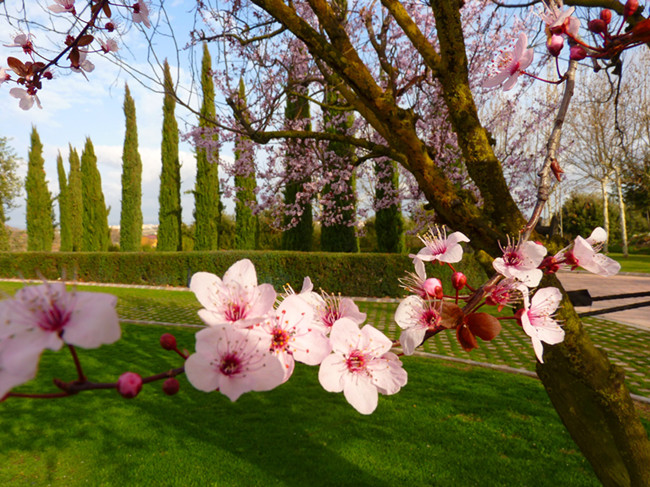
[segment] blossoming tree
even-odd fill
[[[411,295],[400,304],[395,319],[403,331],[399,341],[405,353],[412,353],[426,338],[451,329],[465,350],[476,348],[479,339],[490,340],[500,332],[499,320],[480,308],[522,303],[514,318],[530,337],[538,360],[537,371],[561,419],[605,485],[647,485],[650,481],[650,444],[623,381],[623,373],[590,341],[554,273],[561,267],[581,268],[607,276],[617,271],[615,263],[598,253],[602,228],[550,256],[543,245],[531,240],[553,178],[560,179],[562,171],[558,156],[561,131],[574,88],[578,61],[588,58],[607,63],[624,50],[650,41],[650,21],[641,18],[636,0],[613,5],[621,19],[604,9],[587,26],[595,41],[585,41],[572,10],[549,4],[541,14],[548,53],[558,59],[558,80],[564,90],[543,160],[536,164],[539,176],[536,204],[530,217],[525,219],[508,189],[502,165],[478,114],[474,93],[478,83],[470,81],[464,19],[482,20],[456,0],[436,0],[427,7],[390,0],[372,3],[265,0],[233,3],[237,16],[213,9],[215,17],[225,13],[231,30],[227,38],[245,46],[257,39],[272,39],[276,33],[290,34],[302,47],[302,56],[313,62],[305,72],[317,74],[338,92],[376,138],[345,137],[345,141],[378,156],[394,159],[412,174],[441,222],[456,231],[448,235],[438,227],[422,237],[424,248],[413,256],[415,269],[404,281]],[[78,381],[56,383],[64,396],[87,389],[115,387],[124,397],[136,396],[142,384],[165,378],[165,392],[174,393],[179,386],[173,377],[184,371],[199,390],[219,390],[234,400],[246,391],[271,389],[288,379],[296,361],[320,366],[319,379],[326,391],[341,392],[358,411],[370,414],[377,406],[379,394],[395,394],[408,379],[388,340],[367,324],[352,304],[312,293],[309,280],[299,294],[288,296],[275,308],[275,290],[258,282],[250,261],[241,261],[222,277],[198,274],[191,285],[204,308],[200,314],[208,327],[197,334],[196,352],[188,356],[179,350],[172,336],[162,336],[162,347],[178,352],[186,366],[147,379],[127,371],[115,384],[93,384],[86,379],[77,359]],[[109,324],[95,342],[77,328],[77,318],[87,314],[83,293],[67,294],[47,284],[1,303],[6,325],[0,332],[0,393],[8,397],[21,395],[9,391],[35,375],[34,363],[44,348],[58,349],[64,344],[91,347],[116,340],[114,314],[106,309],[107,297],[95,319],[104,316]],[[483,254],[496,272],[481,288],[467,288],[463,274],[453,272],[454,296],[444,296],[440,282],[426,275],[425,261],[452,266],[462,257],[461,242],[468,242]],[[528,73],[534,56],[525,33],[516,32],[514,50],[501,53],[493,74],[484,77],[484,87],[511,89]],[[423,130],[435,117],[451,131],[474,195],[458,184],[437,161],[438,155],[429,140],[441,131]],[[27,88],[13,88],[11,93],[25,109],[32,106],[49,65],[12,60],[7,64]],[[252,140],[262,144],[274,139],[333,140],[340,136],[311,131],[270,131],[247,121],[232,103],[234,118]],[[83,47],[94,41],[84,32],[67,45],[72,69],[89,72],[93,69]],[[414,54],[431,91],[417,83],[419,71],[411,71],[400,47],[405,46]],[[134,21],[148,25],[147,7],[142,1],[131,7]],[[437,109],[426,118],[418,110],[423,92]],[[72,13],[74,1],[56,1],[55,13]],[[93,0],[91,26],[109,2]],[[29,35],[13,39],[28,55],[31,51]],[[257,23],[236,25],[248,10]],[[600,7],[599,0],[585,0],[580,3]],[[563,64],[558,57],[568,51],[569,61]],[[211,8],[208,2],[200,2],[200,9]],[[342,12],[349,12],[346,22],[342,22]]]

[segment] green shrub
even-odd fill
[[[240,259],[248,258],[255,264],[259,283],[270,283],[280,292],[287,283],[300,292],[305,275],[310,277],[316,290],[321,288],[330,293],[359,297],[368,296],[380,297],[405,295],[397,280],[413,269],[412,260],[405,255],[387,254],[356,254],[342,253],[271,251],[197,251],[193,252],[136,252],[130,253],[108,252],[36,252],[0,253],[0,277],[35,279],[36,278],[76,280],[82,282],[94,282],[155,285],[186,286],[193,273],[200,271],[213,272],[221,277],[231,265]],[[466,254],[463,264],[456,267],[466,273],[469,283],[475,286],[482,284],[486,277],[472,254]],[[443,281],[447,293],[453,293],[449,283],[451,272],[447,266],[435,264],[427,266],[427,272]]]

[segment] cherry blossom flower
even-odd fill
[[[26,90],[22,88],[15,87],[9,91],[10,95],[14,97],[19,99],[19,107],[24,110],[28,110],[32,108],[35,102],[39,108],[43,109],[38,97],[35,93],[35,90],[31,89]],[[29,93],[33,91],[33,94]]]
[[[579,19],[572,17],[575,7],[571,7],[564,11],[554,5],[546,5],[544,11],[540,15],[541,18],[546,25],[547,34],[548,36],[555,35],[568,34],[575,38],[578,34],[580,23]]]
[[[529,241],[513,243],[508,238],[508,243],[505,249],[502,248],[503,252],[503,257],[493,260],[493,266],[496,271],[506,277],[516,279],[529,287],[534,287],[538,285],[541,280],[543,274],[542,270],[538,268],[547,252],[547,250],[543,245]]]
[[[369,324],[360,329],[357,323],[347,318],[342,318],[333,325],[330,337],[333,353],[324,359],[319,370],[319,380],[324,389],[330,392],[343,392],[347,401],[361,414],[371,414],[377,407],[379,393],[389,395],[397,393],[407,382],[407,374],[397,356],[390,351],[392,341]]]
[[[6,47],[21,47],[25,54],[31,54],[33,51],[33,45],[30,38],[34,37],[33,34],[26,34],[20,33],[15,36],[13,44],[3,45]]]
[[[407,272],[406,277],[399,279],[401,286],[409,292],[420,297],[425,300],[434,297],[440,299],[443,297],[443,291],[442,282],[436,278],[427,278],[426,272],[423,261],[417,258],[414,258],[415,273]]]
[[[469,238],[460,232],[455,232],[448,236],[444,228],[435,227],[434,229],[430,229],[425,235],[418,238],[425,244],[425,247],[419,251],[417,255],[410,254],[409,257],[414,258],[414,264],[416,259],[423,261],[432,261],[436,260],[440,262],[451,263],[455,263],[462,260],[463,252],[460,242],[469,242]]]
[[[525,33],[520,33],[513,51],[502,53],[497,60],[496,71],[498,72],[493,76],[488,78],[483,82],[482,86],[486,88],[492,88],[500,85],[505,81],[503,85],[503,90],[508,91],[514,86],[519,76],[532,62],[534,54],[533,49],[527,47],[527,37]]]
[[[543,364],[543,347],[542,342],[552,345],[562,342],[564,338],[565,332],[551,316],[555,312],[558,307],[562,297],[561,293],[558,288],[551,287],[548,287],[537,290],[530,303],[527,292],[524,296],[524,311],[521,315],[521,324],[524,331],[531,339],[535,353],[539,361]]]
[[[55,4],[48,6],[49,10],[55,13],[60,13],[69,12],[74,15],[76,12],[74,5],[76,0],[54,0]]]
[[[271,336],[270,351],[275,354],[283,365],[285,370],[285,382],[291,375],[294,368],[294,360],[310,365],[318,365],[331,351],[330,343],[323,329],[313,326],[313,312],[311,306],[295,294],[284,299],[275,312],[275,316],[260,324],[260,328]]]
[[[250,260],[244,259],[232,265],[224,275],[223,280],[211,273],[201,272],[194,274],[190,283],[190,288],[204,307],[198,313],[202,320],[209,325],[216,325],[226,323],[231,323],[241,327],[247,327],[263,321],[272,310],[276,297],[276,292],[270,284],[257,285],[257,278],[254,266]]]
[[[572,251],[565,252],[565,258],[568,264],[575,268],[579,266],[588,271],[605,277],[617,274],[620,270],[620,264],[614,260],[606,256],[599,253],[603,243],[607,240],[607,234],[603,228],[597,227],[587,239],[579,236],[575,239]]]
[[[496,284],[487,288],[485,299],[487,305],[492,306],[497,306],[497,310],[500,312],[505,306],[510,306],[514,303],[522,300],[523,294],[527,292],[527,287],[513,278],[505,278],[507,279],[502,279]]]
[[[145,1],[139,0],[136,4],[131,7],[133,9],[132,16],[132,20],[134,23],[138,23],[142,22],[147,28],[151,27],[149,16],[149,8]]]
[[[92,72],[95,67],[91,61],[87,59],[87,51],[79,51],[79,58],[77,64],[70,67],[72,71],[84,74],[83,71],[88,72]]]
[[[94,348],[117,341],[120,337],[121,330],[115,308],[117,297],[108,294],[72,291],[67,292],[63,283],[48,284],[26,287],[16,292],[15,297],[0,301],[0,397],[13,387],[32,379],[36,374],[39,359],[43,349],[59,350],[65,343],[86,348]]]
[[[269,352],[271,341],[270,335],[257,329],[240,329],[227,324],[211,326],[196,333],[196,353],[189,356],[185,363],[185,370],[188,380],[195,388],[207,392],[218,390],[232,401],[236,400],[245,392],[270,390],[283,383],[285,375],[284,367],[274,354]]]
[[[425,300],[418,296],[413,295],[407,297],[399,304],[395,314],[395,320],[399,326],[403,329],[399,340],[405,354],[410,355],[414,353],[416,347],[420,345],[424,339],[427,331],[435,332],[447,327],[442,324],[442,301],[436,300]]]
[[[6,72],[5,68],[0,67],[0,85],[6,81],[7,81],[10,79],[10,75]]]

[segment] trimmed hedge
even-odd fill
[[[301,289],[304,276],[310,276],[316,291],[320,288],[330,293],[359,297],[397,297],[405,294],[398,281],[407,271],[413,272],[412,260],[405,255],[368,253],[359,254],[339,253],[275,251],[207,251],[201,252],[30,252],[13,253],[0,252],[0,276],[7,278],[38,278],[75,280],[85,282],[186,286],[192,274],[199,271],[211,272],[220,276],[235,262],[247,257],[255,264],[259,283],[271,283],[279,292],[287,282],[297,291]],[[456,268],[466,274],[471,285],[479,285],[487,278],[473,254],[468,254]],[[453,293],[449,281],[451,271],[447,266],[427,264],[428,275],[441,278],[447,293]]]

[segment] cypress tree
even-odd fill
[[[375,209],[376,216],[375,225],[377,240],[377,247],[379,252],[394,253],[400,253],[405,252],[405,246],[404,223],[401,211],[401,204],[397,198],[399,181],[399,175],[396,162],[383,158],[377,160],[375,164],[375,170],[377,177],[377,184],[375,190],[375,202],[382,203],[384,200],[394,198],[395,202],[389,206],[381,205],[381,207]]]
[[[323,205],[323,216],[321,224],[321,247],[322,251],[341,252],[359,252],[359,245],[354,224],[356,217],[356,204],[354,164],[356,158],[354,149],[351,145],[344,142],[329,142],[324,158],[323,170],[328,180],[331,180],[333,174],[336,181],[335,187],[328,182],[323,189],[323,194],[327,195],[328,204]],[[334,89],[327,87],[325,95],[325,107],[331,107],[324,110],[325,123],[326,131],[345,134],[353,126],[354,117],[351,111],[340,109],[345,103]]]
[[[141,247],[142,227],[143,220],[141,207],[142,193],[141,181],[142,177],[142,161],[139,153],[135,104],[128,87],[125,83],[125,93],[123,109],[126,121],[126,127],[122,159],[123,163],[122,170],[122,191],[120,225],[120,251],[139,251]]]
[[[28,167],[25,185],[27,199],[26,204],[27,250],[32,251],[51,251],[54,234],[52,199],[45,177],[44,162],[42,155],[43,147],[35,127],[32,127],[30,149],[28,157]]]
[[[81,178],[82,200],[82,251],[107,251],[110,241],[110,232],[107,219],[108,213],[101,185],[101,177],[97,167],[97,160],[91,139],[87,138],[81,158]]]
[[[196,150],[197,170],[194,194],[195,198],[195,206],[194,215],[195,221],[194,250],[217,250],[221,215],[221,207],[219,190],[218,163],[219,156],[216,144],[218,136],[205,134],[201,137],[208,139],[207,146],[199,146]],[[201,82],[203,98],[199,121],[199,127],[209,133],[214,129],[214,122],[216,118],[214,83],[211,70],[211,57],[206,43],[204,42],[201,75]]]
[[[284,220],[285,229],[282,235],[282,250],[288,250],[311,251],[313,238],[313,221],[312,206],[310,201],[297,201],[298,193],[302,192],[305,184],[309,182],[309,176],[298,176],[299,171],[297,167],[305,151],[304,142],[290,139],[287,143],[286,170],[288,177],[284,192],[284,204],[289,207],[298,205],[302,212],[300,216],[287,215]],[[309,102],[306,97],[308,89],[306,85],[297,85],[293,88],[297,91],[288,96],[285,112],[285,117],[290,123],[310,118],[310,111]],[[311,130],[311,122],[302,122],[301,126],[305,130]],[[293,222],[294,217],[298,219],[297,223]]]
[[[24,183],[23,179],[16,174],[19,161],[13,149],[9,144],[9,139],[5,137],[0,137],[0,242],[0,251],[6,251],[10,250],[10,234],[9,230],[6,226],[6,211],[14,206],[14,200],[21,194]]]
[[[244,250],[253,250],[257,248],[259,232],[259,223],[257,215],[253,214],[252,207],[256,205],[256,174],[252,151],[252,142],[249,137],[239,136],[236,141],[235,148],[235,157],[239,170],[235,177],[236,196],[235,211],[236,220],[234,248]],[[240,78],[239,93],[239,100],[245,106],[246,102],[244,81]]]
[[[162,144],[161,150],[162,164],[159,199],[159,220],[157,250],[164,251],[182,251],[182,241],[181,226],[182,216],[180,192],[180,186],[179,137],[178,128],[174,113],[175,107],[174,89],[169,65],[165,59],[164,68],[164,90]]]
[[[59,208],[60,245],[60,251],[67,252],[72,251],[72,231],[70,217],[70,201],[68,184],[61,154],[59,151],[57,158],[57,167],[59,187],[59,194],[58,198]]]
[[[69,165],[70,165],[68,177],[68,196],[70,212],[71,251],[81,251],[83,239],[83,205],[80,160],[77,150],[73,148],[69,144]]]

